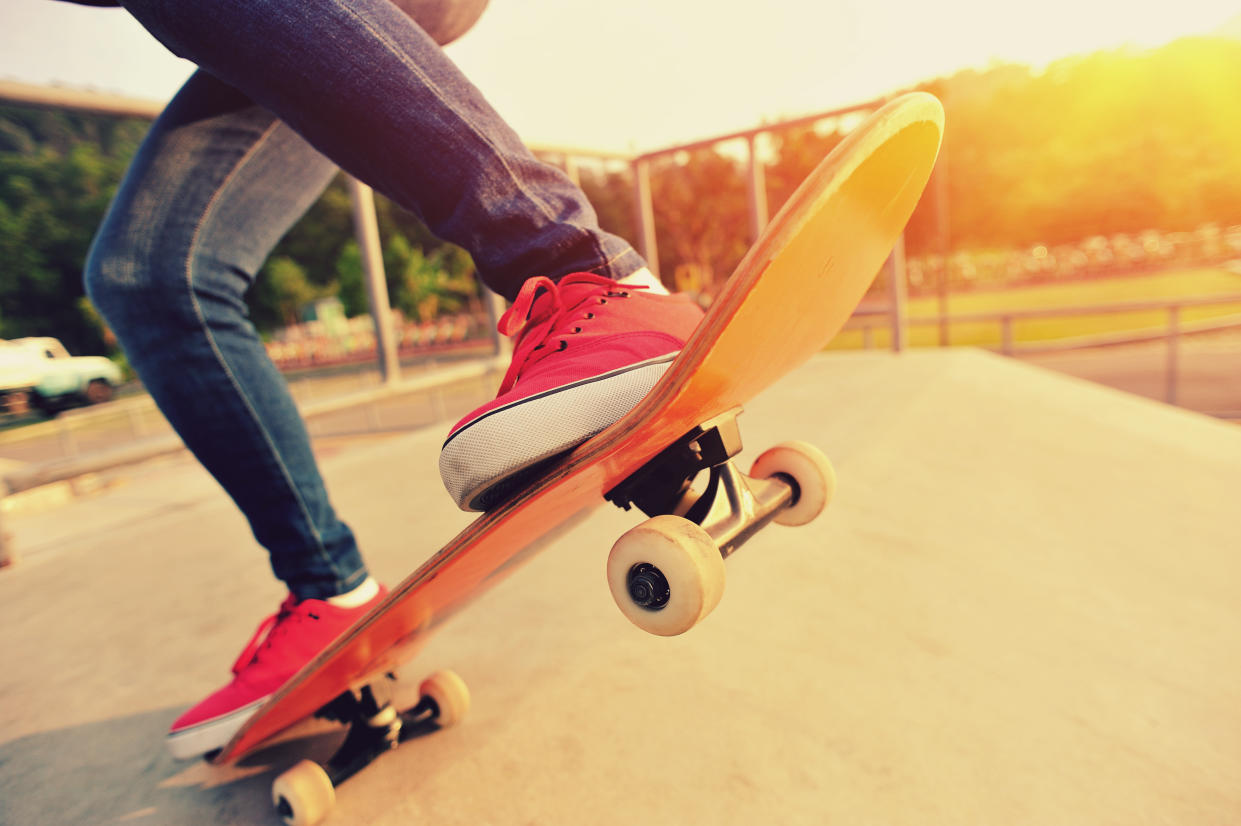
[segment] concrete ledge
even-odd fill
[[[0,479],[10,495],[89,474],[150,460],[186,450],[179,437],[172,435],[152,438],[111,449],[96,451],[88,454],[31,465],[11,470],[0,467]],[[309,420],[341,411],[403,396],[432,390],[459,382],[482,377],[502,368],[495,359],[487,359],[441,369],[417,377],[330,399],[311,402],[301,408],[304,417]]]

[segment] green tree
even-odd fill
[[[707,291],[727,277],[740,260],[748,246],[748,210],[745,188],[740,163],[713,150],[698,150],[666,159],[653,166],[651,187],[661,271],[666,278],[676,273],[678,267],[688,267],[697,273]]]
[[[385,267],[392,304],[409,318],[427,322],[443,313],[460,312],[470,299],[478,296],[478,283],[471,277],[473,270],[467,255],[457,247],[443,246],[429,253],[411,244],[403,235],[393,234],[384,250]]]
[[[637,234],[634,224],[634,209],[632,176],[629,171],[621,172],[585,166],[578,171],[582,189],[596,211],[600,227],[609,232],[627,240],[632,244],[636,244]]]
[[[370,309],[369,301],[362,264],[360,250],[356,241],[350,240],[345,245],[337,259],[336,266],[338,289],[337,295],[341,302],[347,317],[353,317],[369,313]]]
[[[269,291],[270,300],[274,305],[284,326],[299,323],[303,309],[309,304],[320,298],[335,292],[335,285],[322,286],[314,284],[308,279],[306,271],[298,262],[287,256],[275,256],[267,262],[264,273],[264,288]]]
[[[80,309],[78,301],[83,296],[82,269],[92,237],[143,131],[141,121],[106,119],[56,112],[0,106],[0,263],[0,337],[10,338],[31,335],[54,335],[76,353],[106,353],[109,348],[98,329]]]

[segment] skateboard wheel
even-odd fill
[[[438,709],[435,720],[443,729],[452,726],[459,722],[467,715],[470,705],[470,696],[468,687],[462,678],[453,671],[443,670],[432,674],[420,684],[420,694],[432,700]]]
[[[662,515],[650,519],[627,532],[613,546],[607,564],[607,576],[613,596],[622,613],[639,628],[656,635],[673,636],[689,630],[714,609],[722,596],[725,580],[724,560],[711,537],[699,525],[678,516]]]
[[[276,778],[272,787],[272,799],[279,815],[287,826],[313,826],[321,821],[335,804],[335,794],[332,782],[322,767],[311,760],[302,760]]]
[[[796,499],[773,520],[782,525],[795,526],[807,524],[821,514],[831,500],[836,488],[836,474],[828,458],[816,446],[800,441],[790,441],[778,445],[761,454],[755,462],[749,475],[757,479],[780,477],[792,483],[796,490]]]

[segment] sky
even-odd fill
[[[1241,35],[1241,17],[1233,0],[1181,0],[1144,4],[1126,0],[1048,0],[1015,4],[984,0],[761,0],[748,6],[716,0],[493,0],[476,27],[447,51],[512,126],[530,143],[624,151],[650,150],[782,119],[862,102],[965,68],[984,68],[993,62],[1017,62],[1039,68],[1061,57],[1118,47],[1151,48],[1185,35],[1226,31]],[[84,7],[47,0],[2,0],[0,7],[0,79],[98,90],[146,99],[167,100],[193,69],[170,55],[122,10]]]

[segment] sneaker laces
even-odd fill
[[[286,635],[290,629],[307,615],[303,612],[294,611],[299,602],[291,593],[282,604],[276,613],[266,618],[260,625],[232,667],[232,674],[238,675],[246,668],[258,660],[261,654],[271,649],[278,640]]]
[[[565,277],[558,282],[543,276],[527,279],[512,305],[503,315],[496,326],[502,335],[518,338],[511,364],[502,382],[498,396],[511,390],[522,372],[553,353],[561,352],[568,347],[568,340],[562,337],[557,348],[548,347],[548,342],[557,335],[570,335],[582,332],[581,326],[568,324],[595,318],[595,314],[585,308],[605,301],[611,297],[628,297],[629,290],[646,289],[645,285],[626,285],[619,290],[617,282],[609,278],[589,273],[577,273]],[[572,291],[572,302],[566,302],[567,287],[586,287]]]

